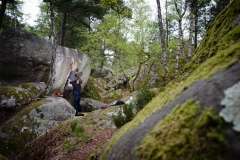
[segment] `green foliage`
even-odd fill
[[[75,122],[72,122],[70,126],[71,126],[72,132],[75,138],[77,139],[81,138],[80,139],[85,142],[91,139],[91,136],[85,135],[83,126],[81,126],[77,127],[77,121],[73,121]]]
[[[137,111],[139,111],[144,108],[144,106],[152,100],[152,99],[156,94],[155,92],[151,91],[147,88],[144,88],[138,91],[140,92],[137,94],[137,100],[136,98],[137,106]]]
[[[121,107],[116,116],[113,115],[112,117],[115,124],[117,128],[121,128],[125,123],[124,122],[124,118],[123,113]]]
[[[114,114],[112,117],[117,128],[120,128],[128,122],[130,122],[133,118],[134,117],[133,110],[134,107],[133,104],[129,104],[131,105],[124,105],[122,110],[122,108],[120,108],[116,116]]]
[[[67,140],[64,140],[63,144],[63,148],[67,150],[67,151],[71,151],[71,150],[75,149],[75,147],[72,143]]]

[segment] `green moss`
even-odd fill
[[[6,132],[9,131],[10,127],[5,125],[6,126],[3,126],[1,130],[3,134],[4,133],[8,133]]]
[[[137,90],[141,89],[142,88],[146,88],[151,77],[151,75],[150,75],[146,77],[143,81],[137,88]]]
[[[32,86],[28,83],[20,83],[22,84],[18,84],[17,87],[21,87],[27,89],[31,87]]]
[[[193,160],[222,159],[225,150],[227,146],[224,136],[223,126],[223,122],[221,118],[217,115],[210,109],[205,109],[199,119],[198,117],[200,105],[193,100],[189,100],[181,106],[177,106],[170,114],[156,125],[152,132],[149,133],[144,139],[138,149],[136,155],[143,159],[170,160],[185,160],[189,159]]]
[[[42,89],[37,87],[32,83],[22,83],[15,86],[20,87],[28,90],[31,94],[33,98],[35,98],[39,96],[40,95],[44,94],[45,93]]]
[[[88,157],[88,160],[96,160],[100,153],[100,149],[96,149],[90,153]]]
[[[92,81],[90,80],[85,87],[82,93],[82,97],[84,97],[94,99],[100,101],[102,100],[100,94],[99,94],[97,89],[94,85]]]
[[[207,59],[217,54],[223,50],[227,49],[230,46],[235,43],[239,43],[240,35],[240,25],[238,25],[234,28],[232,28],[230,24],[239,16],[240,8],[240,1],[236,0],[233,0],[216,18],[214,22],[208,27],[207,32],[205,37],[201,42],[199,46],[196,51],[196,55],[194,56],[192,61],[185,67],[185,70],[193,70],[199,66],[201,64]]]
[[[37,135],[33,132],[31,132],[27,129],[21,131],[18,129],[28,125],[23,122],[19,122],[16,127],[11,128],[7,131],[12,133],[12,137],[11,139],[2,137],[0,137],[0,144],[1,142],[0,153],[8,157],[13,157],[19,153],[23,149],[27,142],[29,142],[33,139],[37,137]]]
[[[21,89],[16,87],[6,86],[0,86],[0,94],[3,96],[0,96],[0,102],[2,106],[6,106],[6,104],[4,103],[2,103],[2,99],[3,101],[6,97],[8,99],[13,98],[15,100],[15,104],[21,107],[30,103],[32,99],[32,97],[29,91],[27,90]]]
[[[43,99],[34,103],[28,108],[23,110],[17,114],[17,116],[21,116],[28,115],[30,112],[31,111],[34,109],[36,109],[37,112],[40,111],[38,112],[42,111],[37,108],[42,105],[43,105],[46,100],[47,99]]]
[[[0,160],[8,160],[8,158],[0,154]]]
[[[25,126],[29,127],[29,124],[27,122],[23,121],[18,121],[17,126],[17,127],[22,128]]]

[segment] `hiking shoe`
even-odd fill
[[[74,115],[77,116],[84,116],[84,114],[77,114],[79,115]]]

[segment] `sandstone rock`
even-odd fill
[[[31,93],[33,98],[36,98],[42,95],[43,95],[44,97],[45,93],[46,84],[43,82],[38,83],[40,82],[31,82],[29,83],[22,83],[15,86],[26,89]]]
[[[90,112],[96,110],[101,109],[101,106],[105,106],[105,103],[92,99],[88,98],[81,98],[80,104],[85,112]]]
[[[39,101],[33,104],[28,108],[20,112],[3,124],[0,128],[0,140],[1,144],[0,151],[3,155],[7,155],[16,154],[22,150],[26,143],[27,143],[39,136],[43,135],[61,122],[73,118],[75,114],[75,110],[73,108],[64,98],[56,97],[49,97]]]
[[[130,88],[134,88],[136,90],[147,77],[148,79],[149,74],[150,76],[155,74],[152,73],[154,72],[147,73],[149,72],[149,68],[146,66],[142,66],[138,76],[136,79],[135,78],[136,76],[136,75],[129,80],[129,82]],[[135,79],[135,81],[133,80]]]
[[[46,85],[50,79],[50,74],[52,51],[52,43],[35,35],[28,32],[23,31],[15,29],[10,29],[6,30],[0,34],[0,53],[1,57],[0,62],[0,83],[4,86],[8,86],[15,85],[20,83],[33,82],[44,82]],[[83,89],[88,80],[90,73],[90,67],[88,63],[89,57],[82,52],[77,50],[59,46],[58,45],[57,50],[55,64],[56,73],[55,76],[55,81],[51,93],[59,92],[63,92],[64,87],[66,83],[71,69],[71,63],[73,58],[75,61],[75,66],[81,74],[81,77],[83,81],[82,85]]]
[[[10,113],[12,113],[20,109],[31,102],[33,100],[33,96],[31,92],[29,90],[22,88],[18,87],[4,86],[0,86],[0,119],[1,119]]]

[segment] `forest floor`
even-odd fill
[[[97,159],[102,148],[117,131],[117,128],[102,128],[96,125],[91,125],[84,128],[84,135],[90,135],[90,138],[88,140],[84,140],[77,136],[73,135],[70,132],[66,132],[66,128],[70,129],[70,126],[65,126],[60,129],[51,131],[48,135],[44,137],[39,140],[34,140],[26,145],[24,151],[16,157],[12,159],[17,160],[24,160],[27,158],[38,160],[44,159],[47,160],[87,160],[89,159],[94,160],[98,160]],[[79,116],[73,119],[80,119],[85,117]],[[127,94],[128,90],[124,90],[123,95]],[[25,108],[28,106],[24,107]]]

